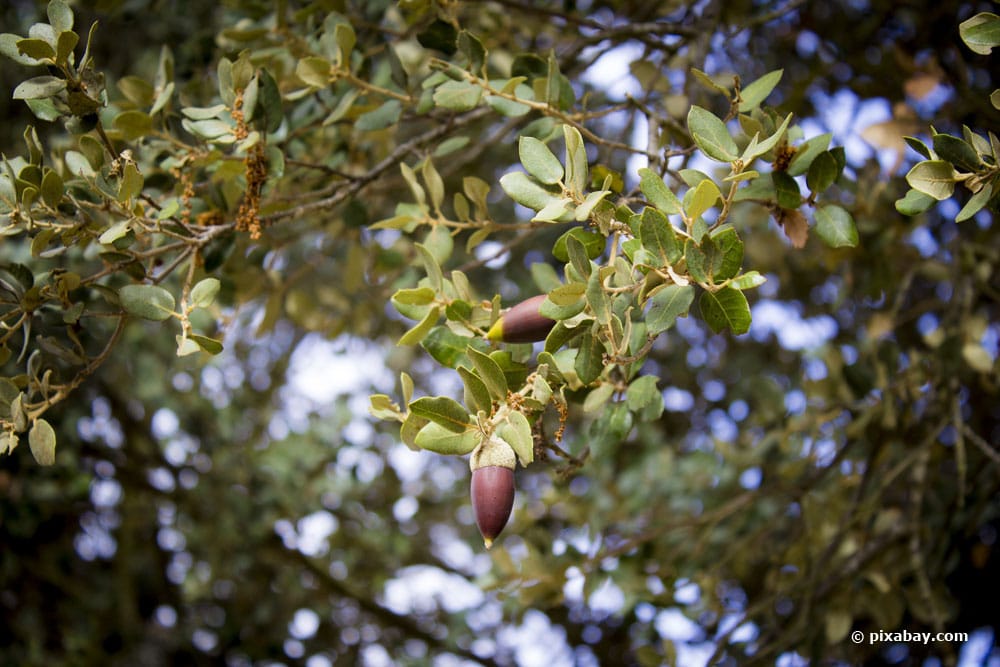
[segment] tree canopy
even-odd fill
[[[21,0],[0,7],[0,110],[8,121],[0,132],[0,643],[4,664],[437,664],[814,664],[955,662],[967,632],[995,631],[1000,515],[1000,243],[994,217],[1000,206],[1000,92],[995,73],[1000,24],[989,3],[544,1],[162,0]],[[514,468],[513,514],[498,536],[479,514],[494,496],[470,490],[470,467]],[[900,631],[939,633],[933,641],[898,641]]]

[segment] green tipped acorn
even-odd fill
[[[555,324],[555,320],[542,316],[539,312],[539,308],[547,296],[543,294],[529,298],[505,311],[489,330],[486,336],[491,340],[512,343],[526,343],[544,340]]]
[[[472,471],[470,492],[476,523],[484,539],[484,543],[487,549],[491,547],[494,540],[504,528],[511,513],[515,491],[514,481],[515,453],[507,443],[494,436],[479,444],[472,453],[469,466]]]

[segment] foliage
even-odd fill
[[[1000,18],[955,6],[944,22],[967,47],[949,46],[951,73],[936,72],[918,47],[875,36],[870,49],[898,48],[897,60],[951,88],[951,103],[904,142],[922,157],[902,180],[857,162],[815,125],[808,87],[845,87],[865,99],[871,63],[821,55],[849,53],[856,35],[840,25],[820,36],[809,27],[845,6],[597,2],[580,11],[556,2],[230,2],[205,14],[161,15],[162,2],[143,2],[140,35],[116,47],[137,54],[133,71],[107,51],[117,13],[50,0],[43,19],[0,37],[0,53],[26,73],[10,91],[34,116],[0,170],[0,361],[0,444],[5,628],[21,662],[94,661],[107,653],[127,663],[296,661],[313,652],[350,665],[380,645],[396,662],[427,663],[440,654],[506,665],[505,627],[535,610],[560,627],[579,661],[675,662],[679,651],[655,620],[679,608],[719,659],[768,662],[790,651],[816,659],[863,660],[885,647],[850,643],[851,630],[972,629],[996,620],[969,602],[968,582],[995,567],[998,481],[996,212],[1000,204],[1000,142],[989,124],[998,93],[960,86],[990,57]],[[294,427],[294,362],[318,336],[385,351],[399,386],[363,376],[372,424],[352,397],[317,407]],[[514,519],[490,558],[471,555],[465,456],[483,441],[509,444],[521,465]],[[426,563],[491,592],[473,605],[393,605],[389,588]],[[500,343],[487,335],[509,305],[545,293],[539,314],[557,322],[541,345]],[[830,327],[793,350],[767,335],[766,304]],[[593,83],[594,61],[625,57],[640,94]],[[866,12],[935,35],[934,19],[872,4]],[[319,514],[334,524],[320,549],[304,548],[306,518]],[[291,622],[302,609],[319,615],[318,629],[304,634]],[[612,613],[602,612],[594,593],[609,588],[622,596]],[[909,646],[910,652],[948,657],[954,645]],[[886,56],[874,74],[900,79]],[[823,44],[803,59],[800,39]],[[856,82],[835,72],[837,63],[858,73]]]

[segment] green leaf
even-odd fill
[[[561,198],[554,193],[546,189],[523,172],[517,171],[508,173],[501,177],[500,182],[501,186],[508,196],[516,202],[538,212]]]
[[[370,406],[369,404],[369,413],[377,419],[384,420],[395,420],[399,418],[400,411],[398,406],[388,395],[382,394],[369,395]]]
[[[221,283],[217,278],[211,277],[203,279],[193,286],[190,293],[190,299],[192,307],[199,307],[204,308],[210,306],[213,302],[220,289]]]
[[[55,461],[56,433],[52,426],[44,419],[39,418],[34,423],[28,435],[30,450],[37,463],[43,466],[48,466],[53,465]]]
[[[54,60],[56,55],[53,45],[43,39],[29,38],[27,39],[18,39],[16,46],[20,53],[36,60]]]
[[[202,120],[218,119],[227,109],[226,105],[222,104],[218,104],[210,107],[185,107],[181,108],[181,112],[185,117],[195,121]]]
[[[757,146],[749,145],[741,157],[743,161],[747,164],[758,157],[765,154],[774,148],[784,135],[792,118],[792,114],[788,114],[785,118],[780,126],[766,139],[756,144]]]
[[[157,321],[165,320],[174,314],[175,300],[171,293],[162,287],[155,285],[135,284],[121,287],[117,292],[122,306],[129,314],[145,319]]]
[[[583,227],[574,227],[559,237],[553,246],[552,251],[553,256],[561,262],[569,262],[568,241],[571,237],[582,243],[588,259],[595,259],[603,254],[608,240],[599,233],[590,231]]]
[[[414,442],[418,448],[444,455],[451,455],[460,456],[470,453],[479,443],[480,436],[476,429],[465,429],[459,432],[454,432],[434,422],[430,422],[424,425],[417,433]]]
[[[702,316],[713,332],[718,333],[728,328],[736,335],[746,333],[749,329],[751,321],[750,309],[746,298],[741,291],[727,287],[716,292],[704,291],[699,301]]]
[[[547,293],[557,288],[562,284],[557,273],[551,264],[543,262],[533,262],[530,267],[532,279],[541,292]]]
[[[356,36],[353,28],[349,23],[341,22],[336,24],[333,32],[334,40],[338,47],[337,60],[337,64],[344,68],[349,68],[351,61],[351,53],[356,43]]]
[[[717,283],[730,279],[738,273],[742,265],[744,250],[744,245],[738,234],[734,228],[727,225],[714,231],[711,236],[713,243],[719,254],[719,259],[713,262],[711,269],[711,279]]]
[[[960,138],[941,133],[933,135],[933,147],[939,158],[952,163],[955,167],[965,172],[977,172],[983,165],[982,160],[974,148]]]
[[[483,411],[489,414],[492,409],[492,398],[486,385],[480,377],[464,366],[459,366],[457,370],[463,382],[464,386],[465,402],[472,409],[476,411]]]
[[[817,209],[815,213],[816,225],[816,232],[825,243],[832,247],[855,247],[859,240],[857,229],[853,218],[849,212],[837,205],[827,205]]]
[[[929,195],[914,189],[910,189],[903,198],[896,200],[895,205],[896,210],[904,215],[916,215],[928,210],[935,204],[937,200]]]
[[[759,106],[773,90],[781,80],[783,70],[779,69],[766,74],[741,89],[740,94],[740,102],[738,110],[744,114]]]
[[[552,185],[559,183],[563,176],[563,166],[545,143],[533,137],[521,136],[518,143],[519,159],[529,174],[542,183]]]
[[[467,136],[455,136],[447,139],[437,146],[433,153],[433,157],[442,157],[450,154],[463,148],[470,143],[471,139]]]
[[[542,78],[546,77],[548,72],[548,64],[545,59],[533,53],[522,53],[515,56],[511,65],[511,75],[516,77],[521,76],[531,79]]]
[[[222,352],[224,348],[222,342],[216,339],[196,334],[189,334],[187,339],[193,342],[203,351],[213,355],[216,355]]]
[[[66,89],[66,81],[62,78],[46,75],[32,78],[22,82],[15,88],[12,94],[12,99],[21,99],[26,100],[44,98],[50,97],[59,93]]]
[[[712,282],[712,275],[717,264],[721,263],[722,255],[715,246],[715,242],[709,236],[702,238],[701,243],[696,243],[691,239],[684,244],[684,259],[688,266],[688,271],[695,280],[700,283]]]
[[[574,368],[580,381],[585,385],[589,385],[600,376],[604,368],[603,356],[604,352],[604,344],[594,335],[583,335],[574,363]]]
[[[953,194],[956,180],[953,165],[943,160],[927,160],[916,164],[906,175],[907,183],[914,189],[924,193],[940,201],[947,199]]]
[[[545,350],[550,354],[555,352],[577,336],[581,334],[586,327],[582,326],[571,328],[566,327],[563,322],[557,322],[546,338],[545,343]],[[543,363],[541,355],[539,357],[539,364]]]
[[[10,59],[18,64],[26,66],[33,66],[38,64],[37,60],[29,56],[23,54],[18,47],[18,42],[23,39],[20,35],[9,33],[2,33],[0,36],[0,54]]]
[[[689,130],[697,146],[707,157],[722,162],[731,162],[738,158],[739,152],[737,145],[722,120],[704,108],[695,105],[690,108],[687,119]]]
[[[177,343],[177,357],[183,357],[198,353],[200,349],[197,343],[193,340],[186,336],[176,335],[175,339]]]
[[[663,395],[656,387],[658,377],[651,375],[644,375],[633,380],[626,391],[625,400],[627,408],[634,412],[642,412],[645,419],[649,420],[659,418],[663,410]]]
[[[694,298],[695,290],[693,286],[667,285],[655,293],[649,300],[650,306],[646,318],[647,332],[652,336],[656,336],[672,327],[678,317],[686,315]]]
[[[56,48],[56,63],[61,66],[67,63],[79,41],[79,35],[71,31],[66,31],[59,33]]]
[[[116,241],[126,236],[131,230],[132,224],[132,220],[122,220],[117,222],[104,231],[98,238],[98,242],[102,244],[112,244]]]
[[[431,203],[434,209],[439,211],[444,200],[445,190],[443,180],[430,159],[423,161],[421,173],[426,184]],[[439,244],[446,244],[447,250],[443,255],[435,253],[439,262],[443,263],[450,254],[453,245],[451,235],[444,226],[435,225],[428,236],[435,236],[439,238]]]
[[[722,199],[721,191],[712,179],[707,179],[701,181],[695,188],[691,195],[688,205],[688,216],[693,220],[697,219],[712,207],[718,201]]]
[[[427,420],[412,413],[407,413],[400,427],[400,438],[404,444],[411,449],[419,451],[420,447],[416,443],[416,437],[421,429],[429,423]],[[442,427],[436,426],[445,433],[455,435]]]
[[[586,290],[586,285],[582,283],[570,283],[551,291],[539,308],[539,314],[545,317],[556,320],[563,320],[571,318],[583,311],[586,306],[585,294]]]
[[[436,256],[428,247],[418,242],[415,246],[420,256],[429,280],[431,286],[436,292],[440,292],[443,287],[443,279],[442,270]]]
[[[315,56],[310,56],[300,60],[297,64],[295,70],[296,76],[306,84],[314,88],[324,88],[329,85],[332,67],[331,63],[325,59]],[[223,84],[223,78],[220,70],[220,88]]]
[[[681,209],[681,204],[674,192],[667,187],[662,178],[650,169],[646,167],[639,169],[640,181],[640,189],[650,203],[666,215],[679,213]]]
[[[124,168],[117,196],[117,200],[122,203],[127,203],[140,194],[142,190],[144,181],[143,177],[134,163],[130,162]]]
[[[712,90],[728,98],[730,95],[730,91],[725,87],[716,82],[712,77],[702,70],[692,67],[690,71],[696,80],[710,90]]]
[[[283,119],[282,96],[277,82],[267,69],[262,68],[259,73],[260,87],[257,105],[258,110],[255,115],[257,122],[262,124],[264,131],[268,133],[276,132],[280,127]],[[158,104],[154,104],[154,112]]]
[[[851,628],[853,623],[853,619],[849,611],[838,609],[831,609],[826,612],[824,628],[826,641],[831,645],[839,644],[843,642]]]
[[[562,218],[569,210],[573,202],[571,198],[566,197],[559,199],[554,199],[537,213],[531,220],[534,221],[555,222]]]
[[[586,299],[599,325],[604,326],[610,322],[611,314],[611,304],[601,278],[601,271],[597,270],[593,270],[590,274],[586,290]]]
[[[137,110],[127,110],[116,115],[112,122],[113,127],[122,133],[122,138],[126,141],[133,141],[151,133],[153,128],[152,118],[147,113]],[[229,131],[228,125],[225,132]]]
[[[602,383],[588,393],[582,407],[585,414],[593,414],[603,409],[614,393],[616,387],[611,383]]]
[[[411,402],[408,407],[415,414],[436,423],[453,432],[460,433],[467,429],[470,421],[470,415],[463,406],[453,399],[443,396],[437,397],[422,397]]]
[[[796,209],[801,205],[802,199],[798,184],[795,179],[785,172],[782,171],[772,172],[772,178],[776,193],[777,204],[782,208],[791,209]]]
[[[980,189],[980,191],[971,197],[955,218],[955,222],[962,222],[972,217],[986,206],[992,197],[993,193],[993,185],[988,183]]]
[[[648,207],[643,210],[640,222],[639,234],[643,247],[659,260],[661,266],[675,264],[683,255],[683,246],[677,237],[672,225],[663,213],[656,209]]]
[[[434,260],[440,265],[448,261],[455,246],[455,242],[451,236],[451,232],[443,225],[434,225],[428,233],[423,244],[426,249],[434,256]],[[436,196],[439,191],[437,187],[444,187],[440,183],[430,188],[432,201]],[[434,174],[438,174],[435,170]]]
[[[569,257],[569,260],[575,270],[581,278],[586,278],[590,276],[592,272],[592,265],[587,255],[587,251],[582,242],[574,236],[567,236],[566,241],[566,251]]]
[[[422,319],[426,314],[429,306],[436,299],[436,293],[434,289],[426,287],[408,288],[397,290],[390,300],[399,313],[411,319]]]
[[[526,467],[533,462],[534,442],[530,423],[524,414],[518,411],[511,411],[505,421],[500,422],[497,428],[497,435],[513,449],[521,465]]]
[[[64,191],[64,185],[62,179],[57,172],[51,170],[47,170],[42,180],[40,191],[44,203],[51,208],[56,208],[63,197]]]
[[[812,193],[818,193],[822,192],[832,185],[836,180],[840,173],[839,165],[833,155],[829,151],[825,151],[816,156],[808,170],[806,179],[807,185]]]
[[[588,219],[595,208],[606,197],[611,194],[610,190],[591,191],[585,198],[583,203],[577,206],[574,213],[576,221],[582,222]]]
[[[982,12],[962,22],[959,26],[959,33],[961,38],[970,49],[979,55],[989,55],[994,47],[1000,45],[1000,16],[987,12]]]
[[[530,106],[502,97],[495,95],[486,95],[486,102],[493,110],[502,115],[508,117],[519,117],[528,114],[531,110]],[[528,99],[521,93],[530,90],[523,86],[518,86],[515,93],[522,99]]]
[[[470,342],[470,337],[453,332],[446,326],[435,326],[420,344],[441,364],[447,367],[454,368],[460,364],[467,363],[466,348],[471,344],[479,344],[479,340]],[[465,302],[455,301],[446,308],[446,315],[456,315],[453,311],[456,304],[461,303],[469,305]],[[468,320],[466,315],[462,320]],[[448,319],[458,319],[453,316]]]
[[[934,159],[931,151],[922,140],[911,136],[905,136],[904,139],[905,143],[912,149],[919,154],[925,159]]]
[[[146,107],[152,104],[155,93],[152,83],[143,78],[136,76],[125,76],[117,81],[116,86],[121,93],[133,104],[137,107]]]
[[[417,39],[421,46],[430,49],[435,49],[450,56],[455,53],[457,49],[456,44],[458,32],[452,24],[441,19],[437,19],[421,32],[417,34]]]
[[[48,4],[46,12],[49,23],[57,34],[62,32],[72,30],[74,23],[74,17],[71,8],[62,0],[51,0]]]
[[[480,86],[464,81],[447,81],[436,89],[433,95],[434,102],[437,106],[454,111],[468,111],[478,106],[483,94],[483,90]]]
[[[404,162],[400,162],[400,167],[401,173],[416,201],[422,208],[426,207],[426,194],[423,188],[418,181],[415,173],[411,167]]]
[[[402,106],[399,100],[391,99],[385,102],[377,108],[358,117],[354,125],[355,128],[360,131],[376,131],[385,129],[393,125],[398,122],[402,111]]]
[[[182,119],[182,126],[191,133],[203,139],[230,142],[234,141],[235,137],[233,133],[235,128],[227,122],[221,120],[211,119],[193,121],[186,119]]]
[[[565,124],[563,128],[565,143],[565,186],[578,195],[582,195],[586,188],[588,180],[588,162],[585,148],[581,134],[576,128]]]
[[[440,315],[440,306],[435,305],[429,309],[427,313],[421,321],[402,335],[396,344],[400,346],[413,345],[421,342],[431,329],[435,326]]]
[[[788,165],[787,172],[792,176],[798,176],[806,173],[817,156],[826,151],[832,138],[832,133],[825,133],[811,138],[798,146],[794,155]]]
[[[457,44],[458,49],[468,58],[470,70],[477,75],[483,72],[487,54],[485,48],[480,40],[474,35],[467,31],[463,30],[458,33]]]
[[[508,385],[503,371],[497,362],[488,355],[470,346],[467,351],[470,361],[491,395],[498,401],[507,401]]]
[[[733,288],[741,291],[758,287],[762,285],[766,282],[766,278],[757,271],[750,271],[732,280],[729,284]]]

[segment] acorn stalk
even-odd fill
[[[486,336],[491,340],[512,343],[524,343],[540,341],[544,340],[557,321],[539,314],[539,310],[547,295],[543,294],[529,298],[510,308],[502,314],[489,330]]]
[[[515,493],[514,472],[516,457],[512,448],[505,442],[494,435],[480,443],[472,453],[470,458],[471,480],[470,492],[476,523],[484,539],[485,548],[489,549],[508,521],[512,508]]]

